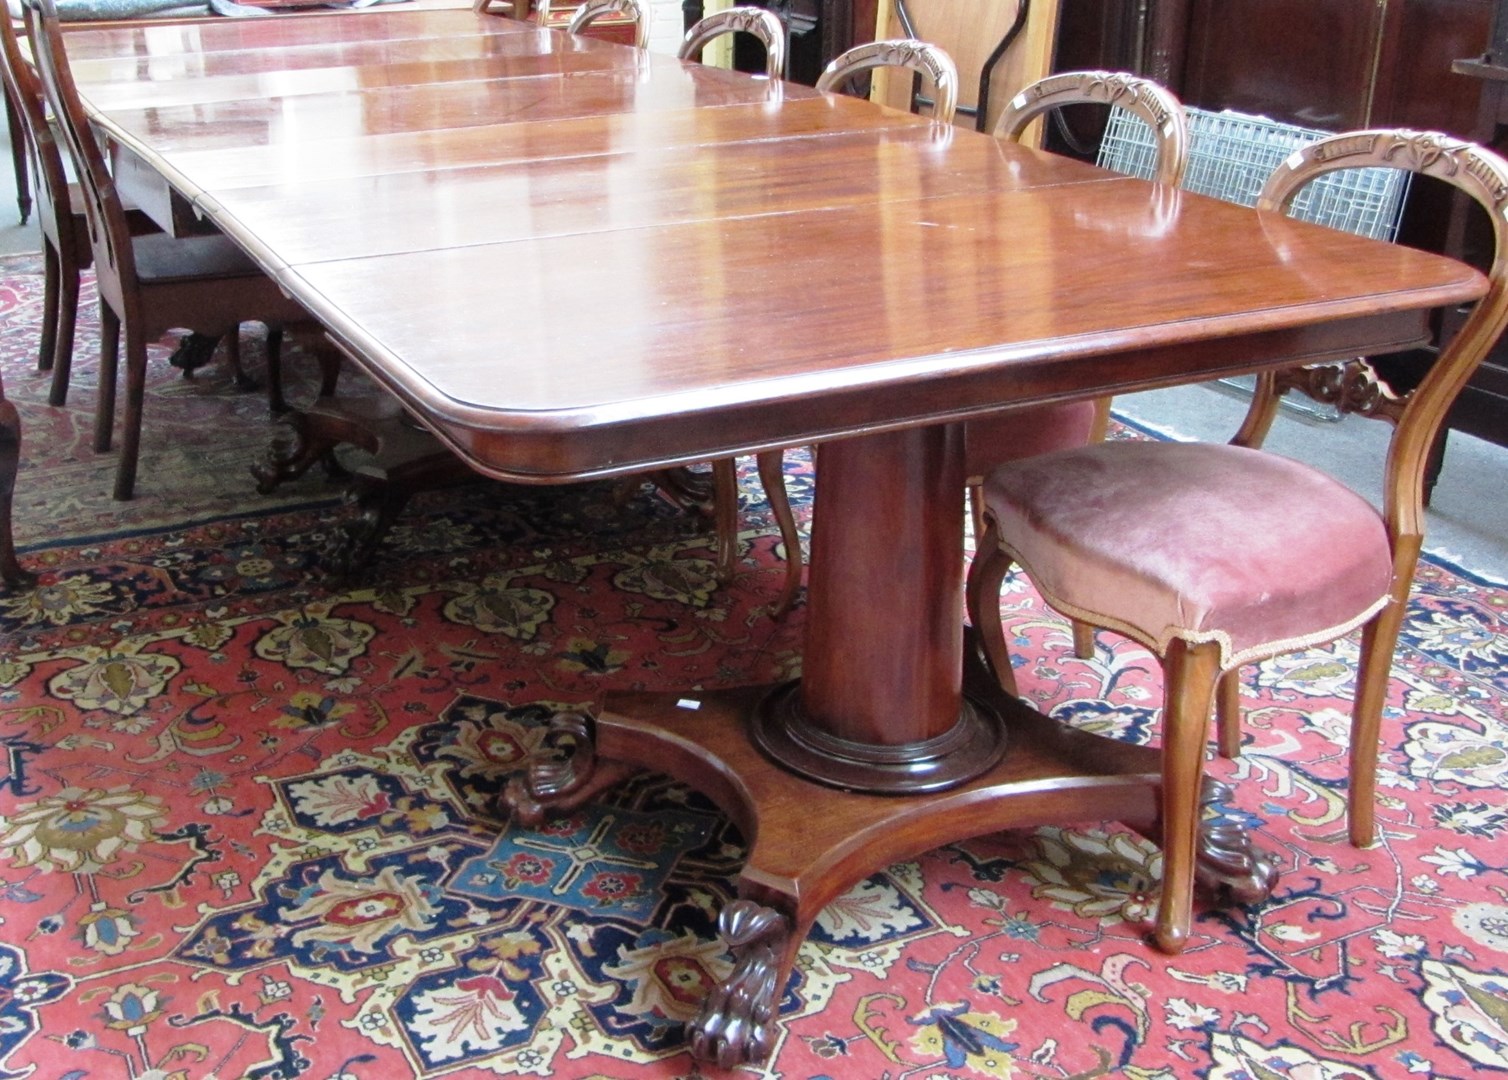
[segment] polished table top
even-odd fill
[[[1289,351],[1315,355],[1417,338],[1418,321],[1388,314],[1474,293],[1480,282],[1458,266],[1113,176],[1090,167],[859,102],[558,34],[467,10],[378,11],[358,17],[311,16],[69,33],[68,44],[83,95],[103,126],[249,250],[383,379],[486,473],[558,480],[962,415],[989,403],[1187,380],[1207,369],[1254,367],[1256,355],[1168,356],[1128,372],[1068,359],[1293,329]]]

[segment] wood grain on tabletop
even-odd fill
[[[1187,380],[1205,363],[1214,371],[1345,351],[1352,337],[1377,346],[1415,344],[1424,329],[1418,306],[1470,298],[1482,289],[1481,277],[1463,266],[1293,222],[1174,192],[1155,210],[1146,185],[1123,179],[927,197],[906,176],[895,176],[892,201],[815,211],[721,218],[297,265],[285,272],[316,315],[373,359],[388,384],[450,424],[493,429],[490,438],[546,431],[578,439],[584,426],[642,424],[661,454],[714,438],[736,447],[962,412],[988,404]],[[475,317],[476,282],[508,280],[508,301],[493,319]],[[555,446],[577,468],[601,447]],[[628,434],[618,429],[615,454],[631,453]],[[560,303],[591,317],[560,319]]]
[[[207,53],[308,46],[311,42],[308,29],[298,24],[311,19],[320,19],[318,42],[445,38],[459,35],[512,33],[534,27],[508,19],[476,15],[468,4],[446,11],[427,10],[419,6],[350,12],[359,19],[342,17],[347,13],[330,11],[280,15],[276,18],[226,18],[138,21],[105,29],[94,23],[64,24],[70,60],[168,55],[174,53]]]
[[[385,50],[385,58],[373,57],[370,62],[309,67],[258,69],[272,49],[244,53],[188,54],[182,57],[143,61],[145,73],[130,74],[112,61],[78,61],[78,78],[92,108],[103,111],[307,95],[346,92],[382,87],[479,83],[491,80],[548,80],[583,72],[641,68],[654,61],[645,53],[585,38],[539,30],[525,33],[479,34],[470,38],[476,54],[457,59],[431,58],[425,54],[431,49],[446,53],[454,39],[412,42],[412,58],[398,59],[404,52],[396,47]],[[226,68],[226,73],[196,71],[200,64]],[[236,70],[236,62],[244,57],[253,70],[243,73]],[[105,67],[96,80],[87,69],[89,63]],[[162,78],[152,77],[154,67],[160,69]],[[346,25],[337,18],[330,25]]]
[[[106,65],[121,81],[85,85],[90,104],[182,178],[221,225],[243,242],[409,401],[485,442],[550,428],[563,437],[585,426],[649,424],[669,450],[714,428],[745,443],[962,411],[982,401],[1081,394],[1087,382],[1125,386],[1177,380],[1188,352],[1131,361],[1117,354],[1299,328],[1280,343],[1254,337],[1224,345],[1215,365],[1258,364],[1262,347],[1324,353],[1354,333],[1374,345],[1419,338],[1421,296],[1440,302],[1473,296],[1482,281],[1463,267],[1143,184],[959,130],[944,138],[898,114],[628,49],[538,33],[488,33],[503,21],[444,11],[420,20],[441,35],[485,36],[485,57],[416,62],[384,48],[369,65],[279,72],[191,76],[158,89]],[[335,176],[245,168],[260,146],[278,147],[275,157],[328,159]],[[476,283],[505,282],[503,317],[477,318]],[[324,41],[327,20],[302,19],[281,42]],[[203,27],[211,49],[260,29]],[[601,450],[586,443],[552,466],[570,471]],[[379,23],[346,18],[341,34],[378,33]],[[1085,356],[1120,366],[1086,373]],[[561,319],[561,304],[589,316]]]
[[[794,87],[706,78],[707,68],[657,68],[635,86],[631,76],[589,75],[572,78],[570,94],[519,93],[518,84],[504,81],[465,88],[447,86],[428,93],[416,88],[389,94],[363,94],[358,109],[350,101],[315,98],[110,112],[113,129],[156,153],[171,154],[175,170],[193,176],[198,187],[218,189],[535,160],[543,157],[626,153],[714,143],[799,137],[854,130],[928,126],[924,119]],[[266,153],[273,142],[282,147],[309,147],[309,153]],[[692,107],[709,101],[719,107]]]
[[[1062,183],[1116,183],[1111,175],[1056,155],[1009,153],[996,141],[975,138],[956,146],[938,143],[938,128],[925,124],[831,132],[820,138],[746,138],[714,143],[699,139],[667,147],[646,136],[641,150],[608,153],[606,131],[583,124],[567,138],[551,140],[547,130],[530,143],[537,157],[527,158],[524,147],[509,139],[521,126],[501,130],[498,142],[516,150],[514,158],[496,164],[407,171],[362,177],[359,198],[345,198],[353,183],[349,178],[295,181],[255,187],[212,188],[189,167],[183,174],[206,190],[223,228],[242,227],[285,264],[341,260],[409,251],[499,243],[578,233],[639,229],[705,220],[840,209],[886,201],[925,199],[947,194],[998,191]],[[853,178],[866,172],[886,177],[879,192]],[[735,110],[694,110],[674,117],[721,115]],[[736,126],[720,125],[723,135],[737,135]],[[735,114],[759,120],[746,109]]]

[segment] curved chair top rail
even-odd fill
[[[1269,177],[1258,199],[1257,211],[1286,212],[1301,189],[1323,175],[1342,169],[1383,167],[1401,169],[1434,178],[1463,191],[1482,206],[1493,226],[1493,253],[1487,292],[1440,354],[1420,384],[1406,397],[1388,452],[1384,513],[1395,535],[1423,536],[1423,465],[1449,407],[1508,324],[1508,162],[1492,151],[1443,133],[1379,129],[1344,133],[1319,140],[1295,151]]]
[[[1098,70],[1085,70],[1056,74],[1037,81],[1024,88],[1007,104],[994,128],[996,137],[1016,139],[1033,119],[1061,106],[1077,104],[1101,104],[1122,108],[1141,119],[1153,132],[1158,150],[1156,181],[1176,186],[1181,180],[1187,165],[1190,141],[1187,118],[1181,102],[1170,92],[1156,82],[1127,73]]]
[[[614,14],[625,15],[633,21],[635,28],[635,46],[642,49],[648,41],[649,23],[644,9],[637,0],[587,0],[573,13],[566,30],[572,34],[579,33],[599,17]]]
[[[767,9],[751,7],[734,7],[708,15],[697,22],[687,32],[677,54],[683,60],[693,58],[707,43],[724,34],[742,32],[755,36],[764,46],[766,51],[766,75],[772,79],[784,78],[787,44],[786,30],[779,17]]]
[[[817,79],[815,86],[819,91],[835,91],[845,80],[864,71],[885,67],[899,67],[919,72],[931,80],[935,89],[933,119],[943,123],[951,123],[957,108],[959,79],[955,63],[945,51],[934,45],[915,39],[892,39],[864,44],[848,50],[834,59]]]

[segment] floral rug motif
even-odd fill
[[[209,367],[185,381],[154,353],[138,499],[122,505],[108,499],[113,458],[88,449],[98,330],[86,315],[68,407],[52,410],[34,366],[42,290],[36,259],[0,260],[0,374],[24,421],[17,541],[40,586],[0,595],[0,1077],[85,1078],[691,1077],[717,1074],[683,1051],[684,1024],[732,962],[714,930],[744,855],[743,838],[704,796],[648,773],[575,813],[530,830],[500,818],[496,800],[508,776],[541,752],[544,719],[610,690],[731,686],[784,678],[799,670],[802,612],[770,617],[785,572],[777,532],[752,477],[745,477],[740,573],[725,587],[714,581],[710,526],[645,489],[625,499],[614,483],[528,489],[484,482],[415,499],[361,580],[342,585],[322,576],[324,550],[353,511],[320,475],[258,497],[246,471],[275,433],[262,401]],[[791,1078],[1342,1078],[1508,1074],[1508,674],[1508,589],[1426,559],[1395,668],[1384,729],[1378,846],[1354,850],[1343,835],[1347,724],[1356,642],[1271,661],[1246,672],[1247,746],[1240,760],[1210,763],[1284,873],[1275,896],[1258,910],[1198,909],[1188,952],[1166,959],[1144,943],[1140,922],[1156,899],[1158,851],[1113,821],[1077,823],[953,844],[870,876],[822,913],[783,995],[775,1054],[751,1075]],[[1018,577],[1002,593],[1023,693],[1041,710],[1132,742],[1156,740],[1159,673],[1146,651],[1103,633],[1093,660],[1073,659],[1069,630]],[[810,462],[789,453],[786,480],[803,514],[812,494]],[[313,368],[295,347],[290,361],[308,393]]]

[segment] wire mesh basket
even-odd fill
[[[1215,112],[1188,107],[1190,131],[1189,162],[1182,185],[1187,190],[1254,207],[1261,188],[1274,169],[1297,148],[1332,133],[1274,121],[1267,118],[1230,111]],[[1411,174],[1403,170],[1375,168],[1344,170],[1323,176],[1306,187],[1293,204],[1293,216],[1370,237],[1392,241],[1396,236]],[[1112,109],[1097,163],[1114,172],[1151,178],[1155,153],[1152,131],[1138,118],[1118,108]]]
[[[1275,121],[1267,118],[1231,111],[1216,112],[1188,107],[1190,135],[1189,157],[1183,189],[1252,207],[1270,173],[1297,148],[1332,133]],[[1343,170],[1317,178],[1302,191],[1292,204],[1291,216],[1376,239],[1395,240],[1411,175],[1402,169],[1372,168]],[[1156,150],[1152,131],[1141,119],[1121,109],[1113,107],[1098,156],[1098,165],[1119,173],[1147,178],[1153,176]],[[1285,404],[1324,419],[1340,419],[1340,414],[1332,407],[1303,400],[1285,400]],[[1252,378],[1220,380],[1226,384],[1250,389]]]

